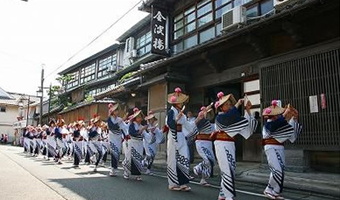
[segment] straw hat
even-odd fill
[[[189,96],[182,93],[182,90],[178,87],[176,88],[174,93],[168,94],[168,103],[173,104],[177,104],[184,103],[189,100]]]
[[[215,102],[215,107],[216,109],[222,105],[227,101],[228,101],[229,99],[234,106],[237,102],[233,95],[234,94],[229,94],[225,96],[223,92],[219,92],[217,95],[217,96],[219,100]]]
[[[92,124],[93,122],[93,124],[99,121],[100,121],[100,116],[95,115],[93,119],[90,120],[92,121],[93,120]]]
[[[145,120],[148,120],[154,118],[157,120],[157,117],[156,119],[155,115],[153,111],[149,111],[148,115],[145,117]]]
[[[64,119],[61,118],[57,120],[57,125],[59,126],[60,125],[64,125],[65,123]]]
[[[107,127],[107,123],[103,121],[102,121],[100,126],[103,127]]]
[[[118,109],[119,105],[118,103],[112,104],[110,104],[112,103],[108,104],[109,111],[109,115],[114,111]]]
[[[133,114],[128,118],[131,120],[132,120],[137,117],[137,116],[141,114],[141,110],[137,109],[139,108],[134,108],[133,110],[134,114]]]
[[[263,113],[261,114],[264,116],[274,116],[279,115],[283,113],[284,113],[285,110],[286,109],[279,106],[278,107],[278,103],[277,100],[273,100],[271,103],[271,106],[268,107],[264,109]]]

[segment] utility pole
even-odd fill
[[[30,100],[30,96],[28,96],[28,102],[27,106],[28,105],[27,110],[26,123],[26,127],[28,125],[29,121],[29,110]]]
[[[44,80],[44,65],[42,65],[41,78],[41,90],[40,105],[40,111],[39,124],[42,125],[42,121],[43,105],[43,96],[44,86],[43,88]]]
[[[49,100],[48,104],[49,102],[48,107],[48,122],[47,123],[51,122],[50,121],[50,116],[51,102],[52,93],[51,92],[52,85],[50,82],[49,93]]]

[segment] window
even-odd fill
[[[83,84],[90,81],[95,79],[95,63],[94,63],[90,65],[81,69],[80,80],[80,84]]]
[[[261,14],[262,15],[266,14],[273,10],[273,0],[269,0],[261,2],[260,6]]]
[[[244,5],[247,9],[247,17],[255,17],[261,14],[265,14],[273,9],[273,0],[261,0],[257,1],[249,0],[201,0],[190,7],[183,10],[179,13],[173,18],[172,47],[173,53],[176,54],[189,48],[207,41],[212,39],[221,34],[222,26],[221,21],[222,15],[234,8],[234,7]]]
[[[146,54],[150,52],[151,50],[151,31],[149,31],[149,32],[139,37],[136,42],[137,55],[140,57],[141,57]]]
[[[173,49],[172,49],[174,54],[176,54],[182,51],[183,51],[183,42],[180,42],[180,43],[173,45]]]
[[[211,28],[201,32],[200,35],[200,43],[202,43],[211,39],[215,37],[215,27],[211,27]]]
[[[111,67],[116,67],[117,62],[117,58],[116,54],[114,54],[112,55],[107,57],[103,59],[99,60],[98,70],[97,77],[99,78],[106,77],[108,74],[108,67],[113,66]]]
[[[215,16],[217,20],[218,19],[222,17],[222,13],[223,14],[227,12],[232,9],[232,4],[230,1],[228,4],[221,6],[223,7],[218,7],[215,12]]]
[[[215,8],[217,8],[222,7],[220,6],[227,4],[225,3],[229,3],[232,1],[230,0],[216,0],[215,3]]]
[[[184,49],[187,49],[192,47],[196,45],[197,45],[197,35],[195,35],[185,40],[184,41]]]
[[[70,75],[72,79],[68,82],[66,88],[69,89],[74,87],[78,85],[79,85],[79,72],[77,71],[75,72],[74,72],[70,74],[68,75]]]
[[[107,88],[108,87],[104,87],[96,89],[96,94],[100,93],[101,92],[106,90]]]
[[[211,22],[213,18],[212,13],[209,14],[199,19],[198,20],[198,27],[200,27],[210,22],[210,20]]]
[[[4,106],[0,106],[0,112],[6,112],[6,107]]]
[[[101,92],[105,91],[108,87],[106,85],[105,87],[97,88],[89,90],[85,92],[85,98],[89,96],[93,96],[92,97]]]
[[[216,26],[216,36],[217,36],[222,34],[221,30],[222,32],[222,23],[218,23]]]
[[[258,15],[258,9],[257,5],[253,7],[252,7],[248,9],[247,9],[246,13],[247,17],[257,17]]]
[[[99,60],[98,69],[97,77],[99,78],[104,77],[107,75],[108,75],[107,70],[110,65],[111,67],[112,56],[109,56],[103,59]]]

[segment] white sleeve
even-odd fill
[[[128,135],[128,131],[129,125],[127,124],[122,120],[121,121],[119,124],[120,129],[123,130],[124,134],[127,135]]]
[[[187,133],[185,135],[186,137],[191,135],[191,134],[195,132],[196,125],[195,122],[191,122],[187,121],[183,124],[182,125],[183,127],[181,128],[183,128],[187,131],[183,131],[183,133]]]
[[[143,136],[145,140],[148,144],[153,144],[156,140],[155,134],[150,133],[146,131],[143,131]]]
[[[256,119],[248,114],[248,112],[245,112],[244,116],[248,121],[248,126],[242,130],[241,130],[239,134],[243,136],[246,139],[248,139],[253,133],[256,129],[258,123]]]
[[[293,133],[289,139],[289,141],[293,143],[294,141],[295,143],[295,141],[302,130],[302,125],[301,125],[296,121],[292,118],[293,119],[290,119],[288,123],[294,128],[294,135]]]
[[[156,142],[159,144],[161,144],[165,142],[165,137],[161,130],[158,128],[156,128],[155,133],[156,138]]]

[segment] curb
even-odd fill
[[[336,197],[340,197],[340,184],[336,183],[332,183],[320,180],[316,180],[303,178],[299,177],[286,176],[284,183],[284,188],[312,193],[317,194],[321,194]],[[269,173],[263,173],[250,171],[240,172],[236,174],[235,179],[237,182],[241,182],[255,184],[260,185],[265,187],[268,183]],[[156,169],[163,170],[167,170],[167,165],[159,163],[154,163],[153,166]],[[214,175],[217,176],[219,175]]]

